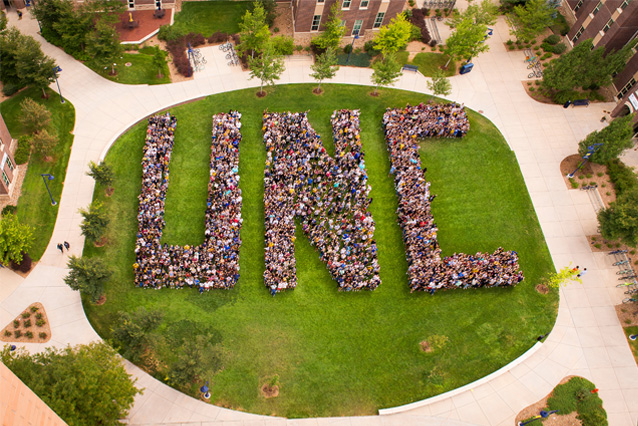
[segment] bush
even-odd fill
[[[13,323],[14,328],[18,328],[20,325],[20,321],[18,320],[14,320]]]
[[[5,330],[4,334],[6,337],[10,337],[12,334],[13,333],[8,330]]]
[[[436,39],[431,39],[429,43],[430,47],[434,48],[435,47],[437,46],[438,42]]]
[[[9,214],[15,214],[17,209],[17,207],[13,205],[6,205],[2,210],[1,216],[5,216]]]
[[[22,88],[17,85],[12,83],[7,82],[7,83],[3,85],[2,91],[4,95],[8,97],[11,96],[16,93]]]
[[[553,52],[553,46],[547,43],[548,42],[543,42],[541,45],[541,49],[546,52]]]
[[[535,90],[535,88],[534,87],[530,87],[528,90],[531,92],[534,92]]]
[[[301,45],[296,45],[295,47],[295,51],[300,52],[303,50],[303,46]]]
[[[28,254],[24,252],[22,252],[23,257],[22,261],[18,264],[12,261],[10,267],[15,270],[19,270],[24,273],[28,272],[31,269],[32,265],[32,260]],[[24,313],[23,315],[24,318],[28,318],[28,316],[24,316]]]
[[[32,306],[29,308],[32,313],[34,313],[38,311],[40,309],[36,306]],[[35,316],[39,318],[37,315]]]
[[[45,332],[40,332],[39,334],[39,338],[42,339],[46,339],[47,337],[47,333]]]
[[[558,92],[552,96],[552,98],[555,103],[562,104],[566,103],[569,100],[573,100],[582,98],[582,94],[578,92],[572,90],[568,90],[566,91],[562,91]]]
[[[381,52],[374,47],[374,43],[371,39],[370,41],[367,41],[364,45],[364,51],[370,55],[371,56],[376,56]]]
[[[638,187],[638,179],[632,170],[619,160],[616,159],[611,161],[607,164],[609,177],[618,195],[632,191]]]
[[[563,43],[559,43],[553,47],[553,53],[557,54],[559,55],[563,53],[567,50],[567,46]]]
[[[35,326],[41,327],[45,325],[47,323],[42,319],[38,319],[35,324],[37,325]]]
[[[597,91],[594,90],[589,92],[587,98],[593,101],[605,101],[605,99],[604,95],[603,95]]]
[[[37,319],[41,319],[43,315],[41,314],[43,313],[36,313],[35,318]]]
[[[208,43],[222,43],[227,41],[229,37],[227,33],[218,31],[215,31],[208,39]]]
[[[559,13],[556,18],[554,22],[550,27],[555,34],[559,34],[563,36],[567,35],[570,29],[570,27],[565,18],[562,14]]]
[[[514,44],[513,40],[509,39],[506,43],[508,46],[512,46]]]
[[[348,45],[344,46],[343,50],[345,54],[350,54],[352,51],[352,45],[350,44],[346,44]]]
[[[15,330],[14,334],[15,338],[20,338],[22,336],[22,332],[19,330]]]
[[[281,32],[280,31],[279,27],[275,27],[273,30],[274,34],[275,33]]]
[[[28,328],[32,326],[32,323],[30,319],[26,319],[28,320],[25,320],[23,324],[25,328]]]
[[[276,53],[280,55],[292,55],[294,51],[294,39],[291,37],[280,35],[281,36],[276,36],[272,38],[273,45]]]
[[[180,38],[185,35],[184,31],[174,26],[170,25],[163,25],[159,27],[158,38],[163,41],[169,42]]]
[[[30,339],[32,339],[34,336],[32,332],[31,331],[27,331],[25,334],[26,337]]]
[[[32,315],[28,312],[24,312],[22,313],[21,314],[22,318],[26,319],[30,317]]]
[[[555,34],[552,34],[543,40],[543,42],[547,43],[550,45],[555,45],[560,42],[561,38],[561,37]]]
[[[577,189],[579,187],[579,183],[573,178],[569,178],[570,183],[573,189]]]
[[[541,56],[540,60],[545,60],[551,57],[552,55],[552,53],[551,52],[547,52],[545,53]]]
[[[21,165],[27,163],[29,159],[31,151],[31,147],[30,140],[27,136],[19,137],[17,148],[15,152],[14,158],[17,165]]]
[[[191,47],[195,48],[205,44],[206,42],[206,38],[200,33],[193,33],[191,32],[185,36],[185,40],[186,44],[190,43]]]

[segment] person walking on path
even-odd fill
[[[67,252],[70,248],[70,244],[66,241],[64,241],[64,244],[63,242],[65,249],[66,247]]]
[[[61,252],[62,253],[64,253],[63,245],[59,243],[58,242],[57,247]]]

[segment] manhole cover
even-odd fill
[[[128,62],[124,64],[126,65],[124,66],[128,67],[132,66],[132,63]]]

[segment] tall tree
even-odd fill
[[[81,294],[89,296],[94,303],[98,301],[104,292],[104,283],[112,276],[112,271],[104,264],[100,258],[95,258],[77,257],[73,255],[69,258],[67,266],[70,270],[68,274],[64,279],[65,283],[73,290],[80,291]]]
[[[29,133],[36,133],[45,128],[49,125],[51,118],[51,112],[42,104],[37,102],[30,97],[26,97],[20,104],[21,110],[21,114],[19,118],[20,122]]]
[[[31,140],[31,144],[34,151],[44,157],[48,157],[52,152],[54,148],[57,144],[58,140],[57,135],[49,133],[48,129],[43,129],[32,136]],[[51,160],[47,158],[47,161]]]
[[[105,232],[109,222],[109,219],[102,203],[98,201],[94,201],[89,206],[88,210],[82,209],[78,210],[83,217],[83,221],[80,226],[82,231],[82,234],[90,241],[95,243],[101,240]]]
[[[610,204],[609,208],[599,211],[598,218],[601,234],[604,238],[612,240],[619,239],[624,243],[632,247],[638,246],[638,190],[634,189],[623,194],[615,201]]]
[[[497,4],[489,0],[482,0],[479,4],[475,3],[475,0],[468,0],[468,8],[462,13],[456,13],[451,17],[447,19],[445,23],[452,28],[456,28],[457,25],[464,20],[468,19],[476,24],[491,25],[495,24],[499,13],[499,9]]]
[[[249,7],[248,11],[249,9],[252,13],[257,5],[259,5],[264,9],[265,16],[265,20],[268,26],[268,27],[272,27],[277,16],[276,8],[277,6],[276,0],[254,0]]]
[[[93,178],[97,184],[104,186],[107,194],[112,194],[113,173],[112,168],[102,161],[98,164],[92,161],[89,164],[89,172],[86,173]]]
[[[274,86],[275,80],[278,80],[285,69],[283,58],[275,53],[274,47],[268,42],[261,55],[251,58],[249,62],[251,80],[253,78],[257,78],[261,81],[260,90],[260,94],[263,95],[263,88],[264,84]]]
[[[56,27],[56,24],[62,21],[68,22],[74,15],[74,7],[72,2],[64,0],[39,0],[33,3],[32,10],[35,17],[38,21],[41,28],[41,32],[43,37],[52,43],[58,45],[62,44],[62,35]]]
[[[148,310],[140,305],[134,313],[123,312],[119,312],[119,319],[111,332],[116,343],[122,346],[124,356],[134,362],[139,361],[143,352],[150,344],[154,338],[152,333],[159,325],[163,318],[163,313],[157,310]]]
[[[341,3],[337,1],[332,5],[328,16],[326,20],[323,24],[323,29],[320,35],[312,39],[311,43],[319,49],[321,50],[336,49],[338,48],[345,31],[345,27],[342,23]]]
[[[120,357],[109,345],[103,342],[94,343],[61,349],[46,348],[44,351],[32,354],[22,348],[12,352],[7,345],[0,353],[0,360],[16,375],[70,426],[89,425],[116,426],[121,424],[119,420],[126,417],[134,401],[135,395],[142,392],[135,387],[135,382],[126,371]]]
[[[609,125],[599,131],[593,131],[583,140],[579,142],[579,153],[582,157],[587,153],[588,147],[598,143],[603,143],[594,154],[590,157],[590,161],[600,164],[605,164],[621,155],[623,151],[633,146],[633,129],[632,124],[633,114],[614,119]]]
[[[86,52],[90,57],[93,63],[100,68],[106,68],[111,67],[114,74],[113,64],[121,56],[123,49],[120,43],[119,37],[114,26],[105,21],[98,21],[95,32],[89,35],[87,42]]]
[[[251,51],[251,58],[255,58],[255,53],[261,53],[268,41],[271,35],[266,20],[264,8],[260,4],[256,4],[252,12],[247,9],[242,21],[239,25],[240,29],[240,43],[236,48],[242,54]]]
[[[484,42],[487,29],[486,24],[475,24],[471,19],[464,19],[458,24],[455,32],[453,32],[447,40],[444,49],[444,53],[448,55],[449,59],[445,66],[446,68],[452,60],[470,59],[485,51],[489,50],[489,46]]]
[[[156,47],[156,50],[152,57],[152,61],[153,65],[157,70],[157,78],[159,79],[163,78],[163,74],[164,68],[166,64],[166,58],[167,52]]]
[[[317,93],[321,91],[321,84],[324,79],[332,79],[336,74],[339,68],[337,64],[337,57],[334,49],[328,49],[328,50],[316,58],[315,64],[311,65],[312,73],[309,75],[318,81]]]
[[[435,73],[431,80],[427,82],[428,89],[432,91],[435,96],[441,95],[446,96],[450,93],[452,88],[451,83],[447,77],[439,70],[435,72]]]
[[[177,361],[171,367],[169,374],[169,380],[172,385],[182,389],[186,390],[193,381],[206,379],[205,374],[214,374],[219,368],[220,359],[219,352],[219,348],[208,341],[207,336],[199,335],[192,339],[184,339],[184,349],[180,351]]]
[[[382,52],[384,56],[390,54],[395,53],[406,46],[410,39],[412,34],[412,29],[413,25],[405,18],[404,14],[400,14],[393,18],[388,25],[380,27],[379,31],[373,40],[374,42],[374,47]]]
[[[382,59],[377,61],[372,64],[373,72],[371,79],[375,86],[374,94],[377,94],[379,86],[385,86],[393,84],[398,79],[401,74],[401,66],[396,59],[394,54],[389,54]]]
[[[542,33],[544,29],[553,23],[555,10],[547,0],[527,0],[524,5],[519,5],[515,6],[513,12],[509,17],[515,27],[514,32],[518,40],[525,39],[531,39]]]
[[[23,253],[28,252],[34,241],[33,228],[26,224],[21,224],[16,216],[12,214],[7,214],[0,217],[0,263],[7,264],[12,261],[18,264],[23,261]]]

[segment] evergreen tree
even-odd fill
[[[51,118],[51,113],[44,105],[35,101],[31,98],[27,97],[20,103],[21,109],[21,114],[19,118],[20,122],[29,133],[37,133],[49,125]]]
[[[609,125],[599,131],[595,131],[591,133],[583,140],[579,142],[579,153],[582,157],[587,153],[588,147],[601,142],[603,145],[599,147],[595,153],[590,157],[590,161],[600,164],[605,164],[621,155],[623,151],[634,146],[632,141],[633,133],[632,123],[633,115],[628,115],[613,120]]]
[[[98,201],[94,201],[89,206],[89,210],[81,209],[79,211],[83,217],[83,221],[80,226],[82,231],[82,234],[90,241],[95,243],[101,240],[105,232],[109,222],[109,219],[102,203]]]
[[[73,255],[69,258],[67,266],[70,270],[68,274],[64,279],[65,283],[73,290],[80,291],[82,294],[90,297],[92,302],[97,302],[104,293],[104,283],[112,276],[112,271],[104,264],[100,258],[95,258],[77,257]]]
[[[96,183],[105,187],[107,194],[112,193],[113,173],[112,168],[102,161],[98,164],[92,161],[89,164],[90,171],[86,173],[94,179]]]

